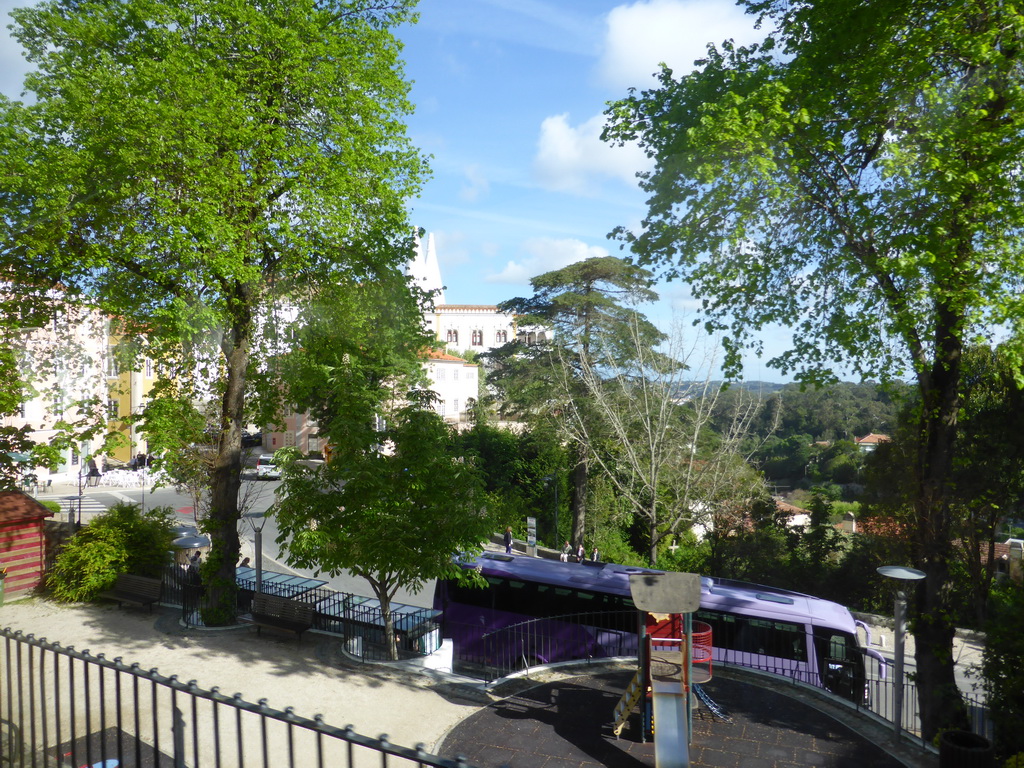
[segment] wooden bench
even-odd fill
[[[264,593],[255,593],[252,598],[251,609],[251,618],[246,620],[256,625],[258,635],[263,627],[293,632],[301,639],[301,634],[312,627],[314,610],[313,605],[294,600]]]
[[[152,605],[159,601],[162,588],[162,579],[129,574],[118,574],[114,585],[112,589],[102,592],[97,596],[117,601],[120,608],[123,603],[147,607],[152,613]]]

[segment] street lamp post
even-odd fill
[[[894,712],[893,716],[894,734],[898,739],[901,735],[904,692],[904,648],[907,599],[904,589],[904,582],[914,582],[925,578],[926,574],[918,569],[901,566],[883,566],[876,569],[882,575],[897,581],[894,611],[894,659],[895,663],[894,686]]]
[[[84,462],[80,465],[78,475],[78,514],[77,525],[80,529],[82,525],[82,513],[83,491],[83,482],[84,478],[83,471],[85,467]]]

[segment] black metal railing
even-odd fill
[[[444,634],[455,638],[454,671],[490,682],[514,673],[557,661],[585,661],[616,656],[636,657],[637,653],[637,615],[635,611],[587,613],[528,620],[483,634],[479,626],[445,621]],[[869,712],[883,721],[894,722],[896,683],[891,679],[864,679],[860,675],[843,676],[823,681],[806,666],[760,654],[720,651],[723,658],[713,663],[752,669],[786,681],[795,686],[804,685],[860,711]],[[921,739],[917,687],[908,676],[903,682],[902,733],[904,737]],[[983,695],[963,692],[973,731],[992,739],[992,725]]]
[[[636,611],[612,611],[579,613],[524,621],[480,635],[480,626],[462,625],[452,622],[444,622],[444,635],[456,637],[456,670],[489,682],[530,667],[563,661],[583,660],[637,655],[638,615]]]
[[[314,580],[298,580],[294,583],[274,577],[287,575],[272,571],[266,571],[258,586],[250,569],[239,569],[237,601],[237,612],[242,615],[250,611],[252,597],[258,587],[265,593],[300,601],[314,606],[313,629],[339,635],[346,639],[346,652],[364,661],[387,661],[391,656],[385,643],[383,613],[376,599],[333,590]],[[441,634],[436,610],[392,604],[392,616],[399,658],[403,659],[427,656],[441,648]],[[183,622],[189,626],[201,626],[205,592],[195,570],[174,565],[165,569],[162,599],[165,604],[181,606]]]
[[[265,699],[257,703],[199,688],[194,681],[186,683],[117,659],[112,660],[0,628],[0,763],[6,768],[77,768],[81,766],[141,766],[192,768],[208,765],[220,768],[323,766],[350,768],[354,765],[468,767],[464,759],[450,760],[427,753],[422,745],[410,749],[325,723],[319,714],[312,719],[296,715],[290,707],[282,711],[268,707]]]

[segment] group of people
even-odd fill
[[[562,562],[569,562],[570,558],[574,557],[576,563],[582,563],[587,559],[586,555],[586,551],[582,543],[577,547],[574,555],[573,549],[569,541],[566,540],[559,558]],[[591,562],[599,562],[599,553],[596,545],[592,550],[590,557]]]
[[[559,559],[563,562],[569,562],[570,557],[574,557],[574,562],[581,563],[587,559],[586,552],[582,542],[573,554],[573,549],[569,541],[566,541],[560,555]],[[507,527],[503,536],[503,541],[506,554],[512,554],[513,544],[513,536],[511,527]],[[596,545],[591,552],[590,559],[593,562],[599,562],[599,553]]]

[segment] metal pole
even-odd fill
[[[83,490],[83,482],[82,467],[80,466],[78,482],[78,517],[77,524],[80,529],[82,523],[82,512]]]
[[[254,528],[255,567],[256,569],[256,592],[261,594],[262,590],[262,575],[263,571],[262,566],[262,525],[258,528]]]
[[[904,692],[904,649],[905,629],[906,595],[901,589],[896,592],[894,615],[895,632],[894,645],[895,668],[894,683],[894,713],[893,718],[894,734],[898,739],[901,733]]]
[[[693,684],[692,677],[692,646],[693,636],[692,613],[684,613],[684,629],[685,697],[684,705],[686,710],[686,740],[688,744],[692,742]]]

